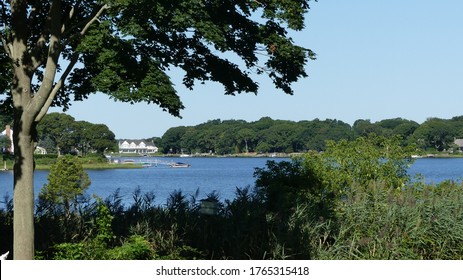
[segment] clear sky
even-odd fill
[[[75,103],[67,113],[79,120],[106,124],[115,133],[117,138],[145,138],[162,135],[170,127],[185,125],[195,125],[214,119],[240,119],[253,122],[265,116],[277,119],[289,120],[338,119],[351,124],[358,119],[369,119],[373,122],[384,119],[400,117],[421,123],[429,117],[449,118],[463,114],[462,98],[463,88],[463,0],[432,1],[428,0],[398,0],[378,1],[356,0],[321,0],[311,3],[311,8],[307,16],[305,30],[291,35],[299,45],[312,49],[317,55],[317,60],[308,62],[307,69],[310,76],[293,85],[296,94],[291,97],[273,88],[271,81],[263,77],[259,78],[260,90],[259,95],[247,94],[226,97],[220,84],[210,83],[199,85],[191,92],[182,85],[180,76],[174,74],[172,79],[186,108],[181,112],[183,119],[171,116],[155,105],[117,103],[108,99],[105,95],[92,95],[87,101]]]

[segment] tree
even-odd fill
[[[95,124],[84,121],[76,122],[78,143],[79,151],[82,155],[86,155],[89,151],[98,153],[102,155],[106,151],[116,151],[116,142],[114,133],[104,124]]]
[[[64,232],[67,232],[66,228],[70,226],[68,223],[70,222],[73,214],[77,212],[78,198],[89,186],[91,182],[89,176],[84,170],[79,158],[73,156],[68,155],[60,157],[56,163],[52,165],[48,177],[48,184],[42,188],[39,194],[39,198],[43,205],[47,205],[46,211],[58,216],[63,215],[64,219]]]
[[[72,116],[62,113],[50,113],[45,116],[37,127],[38,136],[42,137],[47,137],[54,142],[55,147],[58,157],[61,153],[66,154],[72,151],[77,146],[78,142],[78,128],[76,124],[75,120]]]
[[[0,135],[0,151],[3,155],[3,153],[7,153],[8,149],[11,145],[11,141],[8,137],[4,135]]]
[[[370,120],[366,120],[360,119],[354,122],[353,127],[352,127],[357,137],[358,136],[368,136],[368,135],[373,133],[377,135],[382,135],[382,128],[377,124],[372,124]]]
[[[256,136],[256,134],[252,129],[248,128],[243,128],[238,131],[238,136],[240,141],[244,141],[245,145],[245,153],[249,153],[249,146],[250,142],[252,142]]]
[[[326,150],[322,153],[307,153],[304,157],[304,167],[324,185],[322,189],[334,191],[342,196],[350,188],[354,185],[365,187],[372,183],[381,183],[387,187],[399,190],[410,180],[407,171],[413,161],[411,156],[415,150],[414,145],[406,146],[401,146],[401,138],[398,136],[388,138],[371,134],[366,137],[359,137],[352,141],[344,139],[339,141],[328,141]]]
[[[309,0],[288,1],[272,0],[265,1],[243,0],[189,0],[182,1],[160,0],[122,0],[84,1],[64,0],[42,1],[11,0],[0,3],[0,93],[5,96],[1,101],[2,105],[13,117],[15,159],[14,176],[14,259],[31,259],[34,255],[34,234],[33,153],[37,140],[37,125],[45,115],[50,106],[69,107],[72,100],[80,101],[97,92],[108,94],[114,100],[133,103],[138,102],[154,103],[175,116],[179,116],[183,105],[168,75],[168,67],[179,67],[185,71],[183,82],[187,88],[193,88],[195,81],[212,81],[222,83],[226,95],[244,92],[258,93],[258,85],[250,73],[267,74],[276,87],[292,95],[291,84],[300,78],[307,76],[304,67],[308,59],[316,57],[312,51],[296,45],[288,35],[288,29],[300,30],[304,29],[304,17],[309,8]]]
[[[439,151],[442,151],[449,148],[453,142],[458,132],[452,125],[451,121],[437,118],[429,118],[414,131],[413,137],[417,143],[421,144],[424,149],[431,147]]]
[[[2,114],[0,116],[0,130],[3,130],[4,129],[6,125],[11,125],[12,123],[12,121],[11,116],[4,114],[6,115]]]
[[[182,126],[179,127],[174,127],[167,130],[164,134],[162,138],[162,147],[164,151],[164,153],[177,153],[181,152],[182,147],[180,145],[183,136],[186,132],[188,127]]]
[[[53,142],[53,148],[59,156],[61,153],[68,154],[76,151],[77,149],[81,155],[85,155],[90,151],[102,154],[106,150],[115,151],[116,142],[114,133],[104,124],[95,124],[84,121],[76,121],[73,117],[63,113],[50,113],[45,116],[37,127],[39,142],[42,146],[49,146],[46,141]]]

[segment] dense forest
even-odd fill
[[[399,135],[404,144],[415,144],[418,148],[429,151],[442,151],[457,148],[454,144],[454,139],[463,137],[463,115],[450,119],[430,118],[421,124],[414,121],[398,118],[382,120],[374,123],[369,120],[359,119],[351,125],[342,121],[329,119],[325,120],[300,121],[276,120],[266,117],[254,122],[248,122],[241,120],[212,120],[196,126],[183,126],[171,128],[160,138],[151,139],[160,147],[163,153],[189,153],[193,154],[200,153],[230,154],[239,153],[284,153],[305,152],[311,150],[320,151],[325,150],[327,140],[337,141],[342,139],[351,140],[371,134],[387,137]]]
[[[276,120],[266,117],[254,122],[249,122],[242,120],[213,120],[194,126],[181,126],[168,129],[163,136],[150,138],[163,154],[213,154],[222,155],[244,153],[296,153],[310,151],[325,151],[327,140],[353,140],[371,134],[384,137],[399,136],[404,144],[412,144],[424,151],[433,152],[448,151],[452,152],[459,148],[455,143],[455,138],[463,138],[463,115],[449,119],[430,118],[421,124],[414,121],[401,118],[387,119],[375,122],[365,119],[359,119],[351,125],[342,121],[333,119],[321,120],[317,119],[300,121]],[[96,152],[100,153],[117,151],[117,142],[114,134],[105,124],[94,124],[83,121],[77,121],[71,116],[61,113],[52,113],[47,115],[38,127],[39,139],[39,146],[46,148],[49,154],[65,154],[77,152],[82,155]],[[8,122],[6,118],[0,117],[0,124],[3,128]]]

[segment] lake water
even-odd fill
[[[87,192],[105,198],[113,194],[116,189],[120,189],[120,193],[126,203],[131,203],[132,194],[138,186],[143,193],[151,191],[156,195],[156,203],[165,204],[168,196],[175,190],[182,190],[183,194],[192,195],[199,189],[199,199],[205,198],[207,194],[216,191],[222,199],[233,199],[236,187],[243,187],[254,184],[255,179],[253,174],[256,167],[264,167],[269,158],[169,158],[168,160],[180,161],[190,164],[191,168],[172,168],[162,165],[139,169],[88,170],[92,183]],[[426,183],[437,183],[447,179],[460,180],[463,176],[463,158],[428,158],[424,159],[417,159],[410,169],[411,176],[418,173],[423,175]],[[13,191],[13,176],[12,171],[0,172],[0,201],[7,193],[11,198]],[[35,171],[35,194],[37,195],[43,185],[47,183],[47,178],[48,171]],[[273,158],[272,160],[280,161],[289,159]],[[139,158],[133,160],[144,160]],[[1,203],[0,208],[4,208]]]

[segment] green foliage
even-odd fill
[[[108,251],[108,259],[113,260],[143,260],[153,258],[154,253],[150,243],[141,236],[134,235],[129,237],[121,246],[112,249]]]
[[[413,137],[418,145],[425,149],[430,148],[436,149],[438,151],[442,151],[451,147],[455,137],[461,137],[458,134],[459,130],[454,128],[463,126],[463,121],[455,121],[453,120],[449,121],[441,119],[435,118],[430,118],[416,129]]]
[[[401,139],[398,137],[387,138],[374,135],[370,135],[367,137],[360,137],[353,141],[342,140],[338,142],[328,141],[327,148],[323,153],[319,154],[310,153],[305,156],[305,165],[307,169],[312,170],[316,177],[324,180],[323,183],[341,193],[345,192],[351,185],[358,185],[366,187],[369,183],[382,182],[388,187],[402,189],[409,180],[407,170],[410,166],[412,162],[411,154],[415,151],[414,146],[401,146]]]
[[[183,151],[189,153],[207,153],[211,151],[218,154],[241,153],[271,153],[278,152],[285,153],[313,151],[323,151],[327,149],[327,140],[337,141],[342,140],[348,141],[361,137],[367,137],[371,134],[387,138],[400,137],[400,146],[415,146],[420,149],[413,152],[419,155],[423,150],[438,151],[446,151],[451,152],[454,147],[454,139],[463,137],[463,122],[460,116],[448,120],[432,118],[421,124],[400,118],[382,120],[374,123],[369,120],[356,120],[352,126],[341,121],[328,119],[323,121],[316,119],[309,121],[292,121],[276,120],[266,117],[254,122],[248,122],[241,120],[230,120],[226,121],[214,120],[198,125],[189,127],[175,127],[170,129],[164,134],[159,143],[164,153],[179,153]]]
[[[138,102],[154,103],[177,117],[183,106],[166,71],[171,65],[185,70],[184,85],[191,89],[196,81],[214,81],[222,84],[226,94],[258,91],[258,86],[249,73],[267,74],[277,87],[287,93],[292,94],[291,84],[300,78],[307,76],[304,67],[308,59],[315,59],[315,54],[310,50],[294,44],[287,31],[303,29],[305,16],[309,9],[308,1],[234,1],[110,1],[110,5],[104,7],[100,2],[88,0],[75,5],[74,1],[62,1],[59,8],[51,9],[51,3],[29,2],[21,7],[24,11],[34,10],[25,18],[30,36],[26,42],[38,53],[30,52],[38,65],[31,65],[32,75],[37,76],[37,88],[42,80],[46,57],[45,47],[36,43],[46,26],[50,24],[46,19],[57,16],[56,28],[60,28],[69,9],[74,8],[73,17],[67,17],[66,30],[59,34],[62,46],[53,53],[72,66],[79,61],[83,67],[75,68],[68,76],[69,85],[60,89],[55,98],[53,105],[67,108],[73,100],[83,100],[92,93],[99,92],[107,94],[116,100],[133,103]],[[0,54],[1,68],[0,93],[7,93],[11,81],[2,77],[9,77],[14,65],[7,63],[12,56],[2,48]],[[13,18],[14,11],[7,2],[3,9],[5,20],[1,33],[6,43],[10,43],[9,30],[16,34]],[[236,53],[235,61],[222,58],[223,53]],[[89,30],[82,31],[81,22],[91,23]],[[98,18],[93,18],[98,11],[102,12]],[[259,60],[260,53],[264,59]]]
[[[56,260],[80,260],[85,259],[86,255],[85,254],[85,243],[62,243],[55,246],[55,251],[53,259]]]
[[[81,158],[81,162],[84,164],[96,164],[107,163],[108,161],[108,160],[103,154],[95,153],[92,153],[88,154],[84,157]]]
[[[10,139],[7,137],[3,135],[0,135],[0,153],[4,154],[5,152],[6,154],[7,150],[11,145],[12,144]]]
[[[284,153],[301,152],[309,150],[323,150],[325,147],[325,140],[353,139],[353,134],[349,125],[340,121],[334,120],[321,120],[295,122],[291,121],[273,120],[270,118],[263,118],[257,121],[249,123],[242,120],[229,120],[225,121],[217,120],[212,120],[196,126],[190,127],[176,127],[168,129],[163,136],[160,144],[164,153],[207,153],[211,152],[219,154],[248,153],[270,153],[279,152]]]
[[[75,120],[72,116],[61,113],[51,113],[46,115],[40,124],[37,128],[38,132],[43,138],[48,137],[52,141],[55,146],[54,153],[60,154],[61,153],[65,154],[69,153],[75,149],[77,141],[76,138],[76,129]]]
[[[462,200],[462,185],[448,182],[435,186],[427,186],[423,188],[409,188],[399,193],[380,184],[372,184],[367,188],[354,187],[342,202],[342,211],[337,214],[339,218],[335,228],[329,223],[325,229],[325,234],[330,234],[334,237],[328,241],[320,237],[320,244],[317,248],[316,258],[323,259],[461,259],[463,255],[463,226],[461,222],[463,217]]]
[[[50,113],[45,116],[42,121],[37,127],[39,135],[39,145],[47,148],[48,152],[54,152],[61,154],[78,153],[83,156],[93,153],[103,154],[106,151],[117,151],[117,146],[114,133],[104,124],[94,124],[84,121],[75,121],[74,118],[63,113]]]
[[[261,201],[266,203],[268,211],[277,213],[280,215],[288,216],[293,209],[298,205],[302,203],[308,203],[313,206],[313,210],[317,210],[313,215],[326,217],[330,216],[330,209],[332,202],[330,199],[332,195],[328,190],[326,191],[321,188],[325,187],[319,182],[319,178],[311,170],[304,168],[301,160],[296,159],[292,161],[284,161],[277,163],[273,161],[268,161],[265,168],[257,168],[255,172],[256,182],[256,191]]]
[[[6,125],[12,125],[13,120],[12,116],[3,112],[0,115],[0,131],[3,131],[5,129]],[[0,77],[0,82],[1,80],[2,79],[6,77],[2,77],[1,79]]]
[[[50,166],[56,163],[58,159],[58,158],[57,154],[35,154],[34,156],[34,160],[37,166],[38,165],[50,165]]]
[[[131,235],[118,246],[113,245],[115,236],[112,230],[112,225],[113,217],[110,213],[108,207],[100,201],[97,206],[96,227],[96,236],[92,237],[87,240],[77,243],[63,243],[59,244],[54,247],[54,259],[69,259],[73,260],[94,259],[122,260],[145,259],[152,259],[155,255],[150,243],[141,236],[135,235]]]
[[[105,205],[100,201],[98,204],[97,208],[98,214],[96,218],[97,235],[95,239],[96,243],[103,244],[109,244],[113,239],[114,238],[113,233],[111,226],[113,218],[107,206]]]
[[[68,155],[58,158],[56,163],[51,166],[48,178],[48,184],[42,188],[39,194],[39,198],[43,204],[48,206],[46,211],[57,212],[62,208],[67,217],[71,216],[71,212],[77,212],[77,200],[80,195],[82,195],[91,183],[87,173],[83,169],[82,164],[79,158]]]

